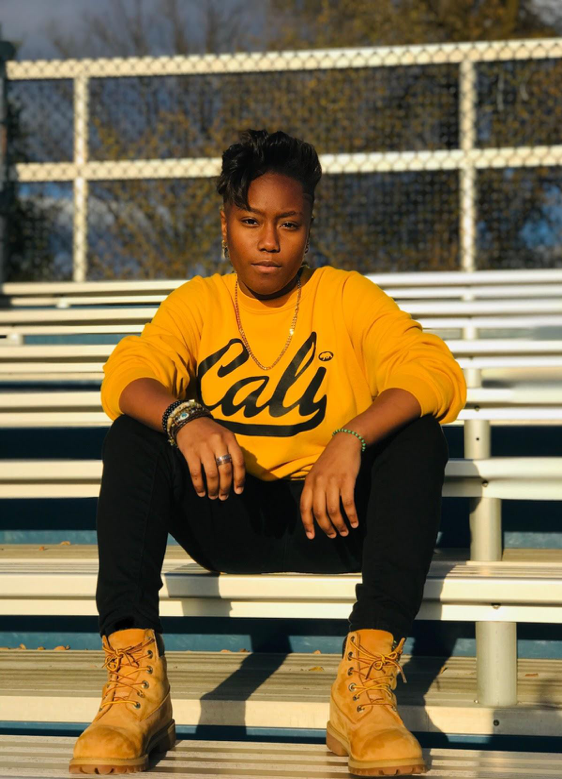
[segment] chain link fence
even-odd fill
[[[428,270],[561,267],[562,254],[562,38],[499,42],[146,58],[9,62],[7,67],[9,135],[8,155],[14,205],[8,227],[8,280],[71,280],[183,278],[231,270],[221,260],[219,198],[215,190],[222,151],[238,139],[238,131],[247,127],[286,131],[315,145],[325,172],[318,187],[308,261],[313,267],[327,264],[364,273]]]

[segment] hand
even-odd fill
[[[204,470],[210,499],[218,498],[225,501],[229,496],[230,489],[234,480],[235,492],[239,494],[243,491],[245,479],[245,465],[244,456],[234,434],[218,422],[210,417],[200,417],[187,422],[178,432],[176,438],[178,447],[186,459],[193,484],[199,497],[205,497],[205,489],[202,470]],[[218,465],[215,458],[228,453],[232,454],[232,462],[226,462]]]
[[[315,517],[319,525],[329,537],[336,538],[335,528],[343,535],[347,535],[348,531],[340,511],[340,496],[343,503],[344,509],[352,527],[358,527],[358,521],[354,498],[354,490],[361,463],[361,443],[354,435],[342,433],[333,437],[311,469],[306,478],[300,501],[301,515],[306,534],[310,539],[314,538],[313,518]]]

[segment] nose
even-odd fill
[[[275,224],[265,222],[259,236],[258,245],[258,251],[279,252],[280,250],[278,236]]]

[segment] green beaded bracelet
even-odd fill
[[[366,449],[366,443],[363,437],[354,431],[343,428],[339,428],[332,433],[332,436],[339,432],[347,432],[352,434],[359,438],[362,444],[362,450],[361,448],[362,454]]]

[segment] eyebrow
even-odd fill
[[[288,211],[276,215],[279,217],[284,217],[298,215],[303,215],[303,213],[299,211]],[[248,211],[262,215],[264,215],[264,212],[258,209],[249,208]]]

